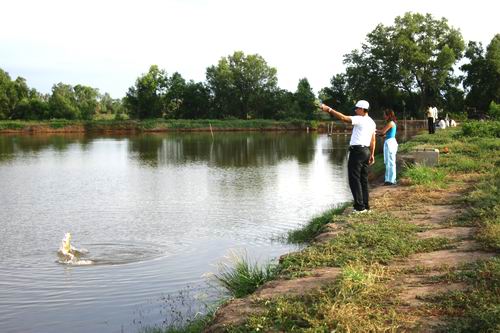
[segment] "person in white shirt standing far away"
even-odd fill
[[[369,103],[364,100],[359,100],[354,107],[355,116],[347,116],[335,110],[324,104],[320,105],[321,110],[334,116],[345,123],[351,123],[353,126],[353,131],[351,136],[349,149],[348,172],[349,185],[354,199],[354,213],[361,213],[369,211],[368,170],[368,166],[375,162],[374,156],[376,141],[375,133],[376,129],[376,123],[368,116]]]

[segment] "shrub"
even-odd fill
[[[462,124],[462,132],[458,135],[469,137],[493,137],[500,138],[500,121],[470,121]]]

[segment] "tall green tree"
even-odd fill
[[[335,108],[340,111],[344,113],[349,112],[352,105],[352,99],[350,96],[348,84],[346,74],[342,73],[333,76],[330,81],[331,85],[330,87],[326,87],[320,90],[319,94],[319,98],[323,101],[330,106]]]
[[[273,111],[269,109],[270,102],[278,88],[277,85],[277,72],[275,68],[268,66],[265,60],[259,54],[247,55],[240,51],[237,51],[232,55],[220,59],[217,66],[212,66],[208,68],[206,73],[207,83],[213,97],[213,103],[215,115],[219,118],[231,116],[243,119],[251,117],[256,118],[262,118],[267,116]]]
[[[134,118],[144,119],[145,118],[159,118],[164,116],[167,111],[164,97],[168,88],[168,76],[166,71],[159,69],[157,65],[152,65],[147,73],[143,75],[136,80],[135,86],[129,88],[124,99],[124,104],[128,111],[130,116]]]
[[[418,97],[418,109],[423,110],[428,103],[435,103],[443,94],[443,90],[450,76],[453,76],[453,66],[462,56],[464,45],[463,39],[459,31],[449,26],[446,18],[435,19],[429,14],[424,15],[417,13],[407,13],[403,16],[396,17],[393,27],[380,24],[371,32],[367,36],[367,40],[362,46],[362,51],[355,50],[345,57],[347,68],[346,72],[352,93],[355,98],[361,97],[359,92],[371,95],[373,105],[382,104],[387,105],[388,101],[398,96],[404,96],[398,91],[402,90],[407,98],[414,96]]]
[[[478,116],[486,113],[491,102],[500,103],[500,34],[496,34],[488,46],[486,52],[484,51],[481,43],[477,43],[473,41],[469,42],[465,55],[469,62],[461,67],[461,70],[465,72],[465,77],[463,84],[467,94],[465,104],[473,111],[471,116]]]
[[[68,84],[58,83],[52,87],[52,93],[49,99],[50,118],[69,119],[80,119],[80,111],[78,107],[77,101],[74,90],[72,86]]]
[[[99,102],[98,103],[98,98],[99,94],[98,89],[86,86],[80,85],[76,85],[74,88],[74,93],[76,102],[79,112],[79,117],[82,119],[89,120],[93,118],[97,111]]]
[[[177,117],[185,119],[207,119],[212,117],[210,105],[210,91],[206,85],[200,82],[189,81],[186,85],[184,89],[183,95],[183,99],[179,109]]]
[[[11,79],[8,73],[0,69],[0,119],[5,119],[9,118],[12,108],[11,98],[13,90],[13,87]]]
[[[299,107],[299,109],[302,115],[301,119],[313,120],[315,111],[318,109],[315,102],[316,98],[311,87],[307,78],[300,79],[298,84],[297,89],[294,95],[296,101]]]
[[[180,73],[176,72],[170,77],[166,77],[167,88],[164,96],[163,96],[165,108],[165,118],[181,118],[182,106],[184,102],[186,86],[186,82]]]

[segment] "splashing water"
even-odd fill
[[[93,264],[92,260],[85,260],[80,258],[85,255],[89,252],[85,249],[77,249],[71,245],[71,237],[72,239],[71,233],[66,233],[61,243],[61,245],[58,251],[59,260],[58,261],[59,263],[71,265],[89,265]]]

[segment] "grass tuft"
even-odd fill
[[[215,274],[215,278],[234,298],[240,298],[248,295],[252,293],[266,282],[274,279],[278,273],[278,266],[272,263],[268,263],[260,266],[256,263],[251,262],[246,256],[242,257],[232,256],[232,263],[222,263],[219,268],[219,272]]]

